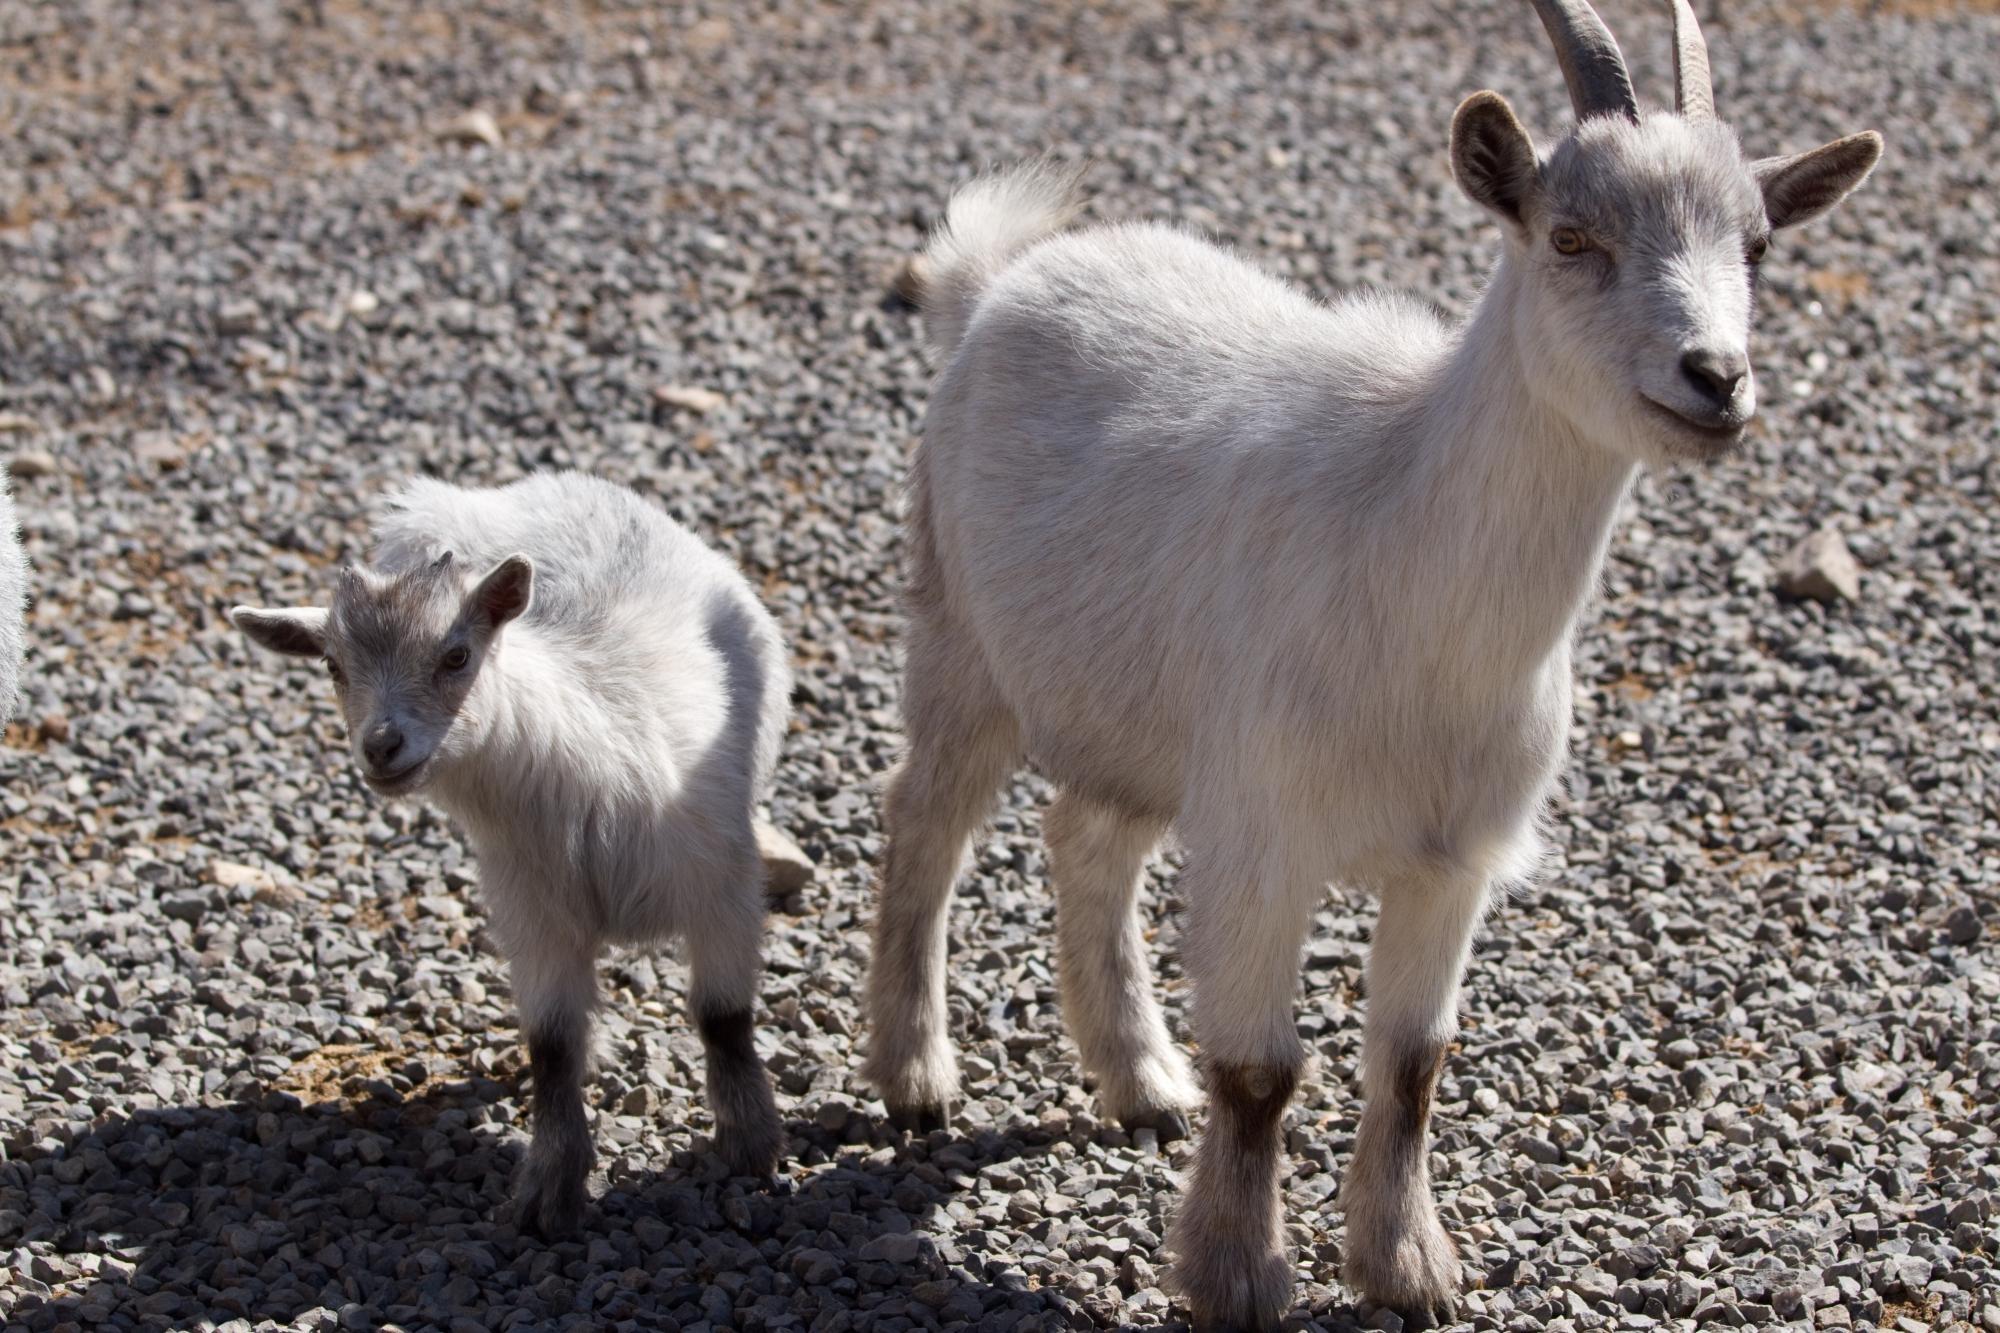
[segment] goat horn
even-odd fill
[[[1706,44],[1689,0],[1673,0],[1673,31],[1676,109],[1683,118],[1691,121],[1712,120],[1716,116]]]
[[[1637,123],[1638,109],[1630,78],[1614,36],[1586,0],[1531,0],[1550,37],[1565,78],[1576,117],[1580,121],[1592,115],[1615,114]]]

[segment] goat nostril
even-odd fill
[[[1702,394],[1719,405],[1726,405],[1733,400],[1747,373],[1747,362],[1739,356],[1704,351],[1688,352],[1681,359],[1681,369],[1684,377]]]
[[[364,748],[368,759],[373,766],[380,768],[386,765],[398,755],[404,743],[404,736],[399,730],[389,729],[376,732],[370,736]]]

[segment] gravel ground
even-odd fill
[[[927,391],[914,318],[889,280],[953,185],[981,164],[1049,146],[1093,159],[1102,215],[1171,217],[1211,231],[1319,293],[1390,282],[1466,310],[1498,241],[1448,180],[1443,140],[1455,99],[1490,84],[1548,133],[1567,115],[1554,61],[1518,0],[1382,6],[1335,0],[1101,8],[876,0],[840,10],[491,0],[451,16],[377,0],[29,4],[0,4],[0,424],[38,582],[25,712],[0,764],[0,1314],[8,1328],[1037,1329],[1172,1324],[1159,1241],[1186,1149],[1098,1124],[1056,1012],[1036,779],[1018,782],[959,897],[954,1012],[970,1086],[960,1122],[915,1143],[891,1133],[855,1072],[877,784],[896,747],[896,482]],[[1994,5],[1733,3],[1711,29],[1722,108],[1762,152],[1879,127],[1889,156],[1861,196],[1773,251],[1757,347],[1768,402],[1749,458],[1640,484],[1580,651],[1575,754],[1550,877],[1498,916],[1472,965],[1463,1039],[1444,1070],[1433,1169],[1475,1281],[1460,1327],[1523,1329],[1720,1325],[2000,1329],[1999,977],[2000,529],[1994,517],[2000,290]],[[664,956],[612,959],[596,1098],[601,1200],[584,1239],[546,1249],[518,1238],[503,1209],[525,1137],[507,978],[482,941],[471,860],[438,814],[369,796],[343,757],[333,697],[318,673],[255,657],[219,614],[233,600],[321,598],[374,493],[417,468],[485,484],[555,464],[637,485],[745,563],[796,640],[801,701],[773,812],[821,865],[773,918],[761,1034],[793,1135],[781,1187],[726,1180],[710,1155],[680,966]],[[1299,1013],[1320,1063],[1289,1118],[1300,1329],[1410,1326],[1343,1293],[1335,1190],[1353,1135],[1365,905],[1334,897],[1317,923]],[[1789,548],[1833,524],[1864,566],[1858,601],[1787,600],[1774,589]],[[1609,4],[1645,92],[1668,89],[1663,6]],[[1171,866],[1151,904],[1178,1022]]]

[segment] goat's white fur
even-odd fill
[[[1388,1305],[1439,1306],[1460,1289],[1458,1259],[1430,1198],[1423,1133],[1472,938],[1491,902],[1539,861],[1538,814],[1558,773],[1570,720],[1570,637],[1590,598],[1619,505],[1638,462],[1721,457],[1756,407],[1747,359],[1753,255],[1770,229],[1810,215],[1772,187],[1828,208],[1872,166],[1880,141],[1861,135],[1768,170],[1745,163],[1726,125],[1671,116],[1590,118],[1542,159],[1504,102],[1491,92],[1467,100],[1454,123],[1454,163],[1469,193],[1499,216],[1509,244],[1470,322],[1454,329],[1415,301],[1370,294],[1325,307],[1207,242],[1155,224],[1056,232],[1077,209],[1073,178],[1044,165],[991,176],[958,193],[928,254],[926,315],[941,370],[910,476],[905,759],[889,788],[867,1074],[900,1119],[932,1120],[958,1091],[944,1013],[944,908],[968,839],[1009,769],[1031,757],[1063,791],[1050,820],[1065,1007],[1110,1115],[1177,1127],[1195,1092],[1146,986],[1131,901],[1141,863],[1169,823],[1181,835],[1191,1018],[1215,1109],[1173,1238],[1178,1283],[1202,1327],[1260,1327],[1274,1321],[1291,1286],[1276,1213],[1277,1118],[1305,1056],[1292,1019],[1301,942],[1329,881],[1378,894],[1362,1079],[1369,1101],[1346,1185],[1348,1281]],[[1551,243],[1566,228],[1587,236],[1582,251]]]

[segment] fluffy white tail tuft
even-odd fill
[[[921,297],[931,349],[940,366],[949,359],[961,339],[981,291],[1014,255],[1066,226],[1081,208],[1083,168],[1044,159],[1014,166],[980,178],[955,192],[944,219],[922,254]]]

